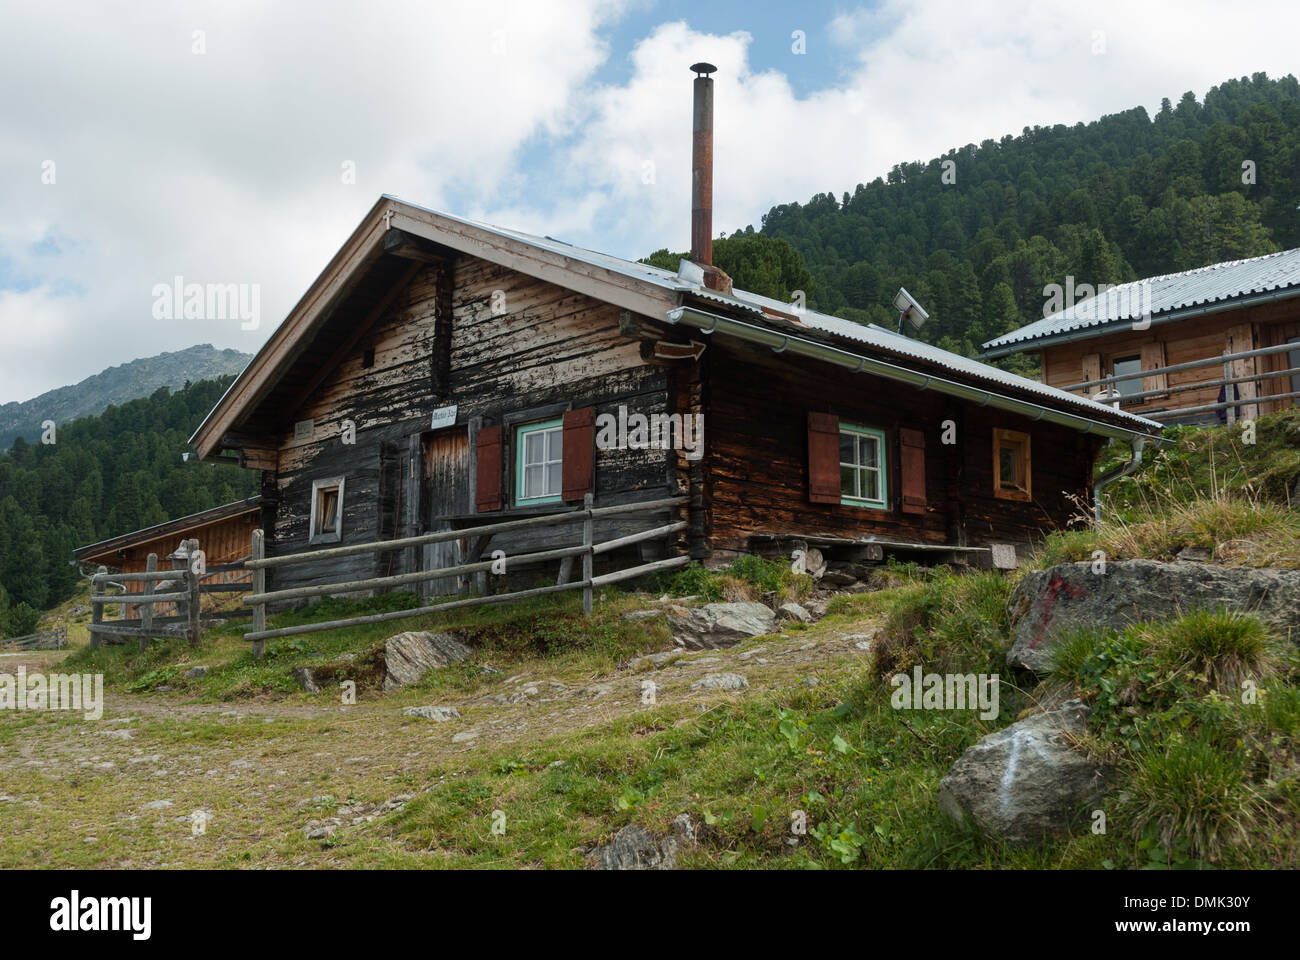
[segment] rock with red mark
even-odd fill
[[[1072,630],[1082,627],[1122,630],[1133,623],[1166,619],[1199,607],[1225,606],[1254,614],[1284,637],[1300,641],[1300,570],[1226,567],[1221,565],[1181,561],[1165,562],[1141,559],[1107,562],[1104,573],[1096,573],[1091,562],[1067,563],[1027,573],[1014,592],[1010,605],[1013,644],[1007,658],[1008,667],[1049,673],[1058,641]]]

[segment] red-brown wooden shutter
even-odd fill
[[[839,442],[839,418],[832,414],[808,412],[809,485],[809,498],[812,503],[840,503],[841,497]]]
[[[563,416],[562,494],[563,500],[579,500],[593,490],[594,410],[590,407],[565,412]]]
[[[923,432],[919,430],[900,428],[899,432],[900,446],[900,475],[902,512],[914,514],[925,514],[927,505],[925,479],[925,437]]]
[[[478,512],[501,510],[503,503],[503,428],[498,425],[478,430],[476,437],[476,506]]]

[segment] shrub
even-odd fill
[[[1167,852],[1175,850],[1185,840],[1194,856],[1212,861],[1218,859],[1225,844],[1243,840],[1263,810],[1260,795],[1247,780],[1243,757],[1240,750],[1225,749],[1225,745],[1206,735],[1173,736],[1159,749],[1140,754],[1129,775],[1124,804],[1135,837],[1153,829]]]

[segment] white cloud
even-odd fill
[[[1069,0],[1014,0],[995,7],[955,0],[911,4],[888,0],[870,13],[843,13],[808,31],[808,53],[762,69],[751,64],[752,34],[766,23],[737,4],[732,33],[708,36],[681,22],[660,24],[627,53],[629,70],[618,83],[595,83],[622,0],[558,0],[546,4],[460,0],[432,3],[140,3],[9,5],[0,42],[0,88],[7,92],[0,134],[0,279],[35,275],[41,285],[0,295],[0,401],[22,399],[126,360],[203,341],[253,351],[297,299],[381,192],[632,256],[689,244],[690,64],[701,59],[716,63],[715,230],[729,231],[757,221],[771,206],[870,181],[901,160],[925,160],[951,147],[1020,132],[1026,125],[1076,122],[1190,91],[1261,69],[1276,77],[1290,70],[1300,14],[1292,3],[1263,2],[1230,10],[1208,0],[1163,4],[1108,0],[1081,9]],[[196,282],[260,283],[264,323],[252,334],[229,321],[160,323],[150,317],[151,287],[178,274]],[[822,90],[798,96],[788,78],[829,55],[847,61]],[[62,254],[35,256],[31,246],[53,234]],[[57,185],[40,184],[41,161],[57,161]],[[339,182],[343,161],[356,162],[357,185]],[[192,54],[193,30],[205,30],[206,54]],[[1104,31],[1105,54],[1093,54],[1094,31]]]

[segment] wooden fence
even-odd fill
[[[0,639],[0,648],[11,648],[22,650],[61,649],[67,645],[67,625],[61,625],[51,630],[19,637]]]
[[[582,508],[534,517],[504,521],[404,538],[378,541],[281,556],[266,557],[262,530],[252,532],[251,558],[243,566],[253,571],[254,592],[244,602],[253,609],[252,630],[243,636],[252,643],[255,656],[263,656],[266,639],[420,616],[470,606],[507,602],[534,596],[572,590],[582,590],[584,614],[591,613],[593,588],[688,564],[689,557],[682,555],[596,576],[592,572],[595,557],[621,547],[668,536],[687,527],[684,519],[600,543],[593,542],[594,521],[617,515],[655,512],[685,505],[687,496],[614,506],[593,508],[591,494],[587,494]],[[561,559],[560,576],[556,584],[500,594],[473,597],[409,609],[266,630],[266,607],[270,603],[320,596],[362,592],[473,574],[486,575],[500,560],[486,560],[403,574],[273,591],[266,591],[266,569],[316,562],[358,554],[384,552],[452,540],[490,537],[498,533],[579,522],[583,523],[581,544],[508,557],[504,562],[517,565]],[[581,580],[567,581],[574,561],[580,558],[582,563]]]
[[[1148,369],[1128,374],[1119,374],[1068,385],[1061,388],[1110,403],[1130,403],[1210,387],[1222,387],[1226,399],[1216,403],[1140,413],[1149,419],[1166,420],[1197,414],[1226,410],[1228,422],[1235,422],[1241,409],[1241,419],[1254,419],[1259,405],[1300,397],[1300,390],[1273,394],[1261,394],[1260,381],[1283,379],[1300,373],[1300,367],[1235,376],[1233,369],[1235,363],[1275,354],[1296,352],[1300,348],[1295,342],[1233,353],[1226,350],[1218,356]],[[1220,365],[1224,376],[1122,394],[1112,393],[1097,396],[1098,388],[1109,393],[1119,383]]]
[[[191,569],[190,554],[197,549],[197,540],[183,541],[172,561],[173,569],[159,571],[157,554],[148,554],[145,572],[110,574],[102,564],[92,578],[92,621],[89,627],[91,648],[98,648],[103,637],[137,638],[141,650],[146,649],[151,638],[184,638],[197,647],[199,637],[201,576]],[[109,585],[118,585],[142,580],[145,584],[143,593],[110,595],[106,592]],[[104,621],[104,607],[118,605],[123,615],[120,620]],[[154,606],[163,604],[175,605],[176,614],[156,616]],[[128,609],[140,607],[140,617],[128,620]]]

